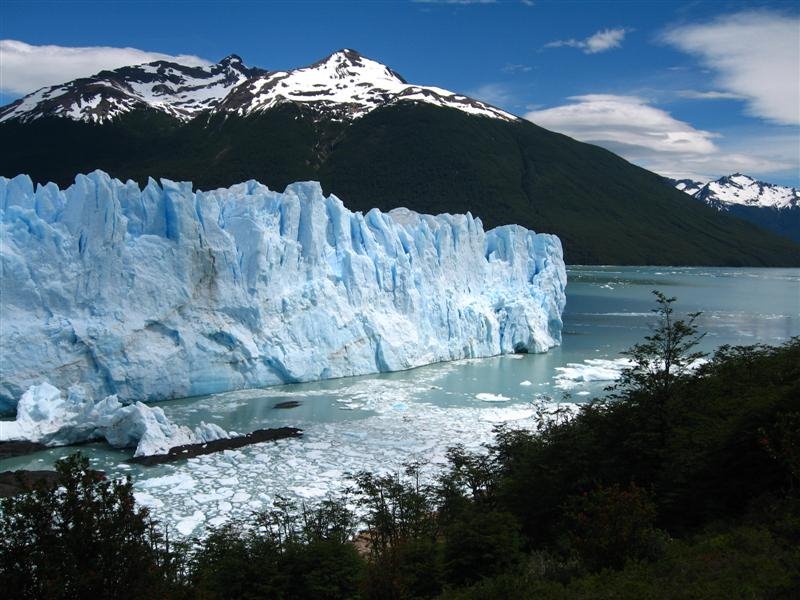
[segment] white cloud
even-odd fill
[[[680,90],[676,92],[679,97],[690,99],[705,100],[730,99],[742,100],[746,98],[744,96],[730,92],[714,91]]]
[[[651,106],[643,99],[633,96],[593,94],[571,97],[573,103],[528,113],[525,117],[546,128],[561,132],[579,139],[603,145],[614,145],[620,147],[640,148],[660,152],[706,154],[716,151],[713,141],[714,134],[694,128],[687,123],[677,120],[665,111]]]
[[[749,11],[718,18],[710,23],[673,27],[664,33],[661,39],[677,48],[698,58],[703,65],[715,73],[715,82],[722,90],[747,98],[749,114],[782,124],[800,124],[800,17],[765,11]]]
[[[627,33],[631,32],[631,29],[621,28],[614,28],[601,30],[583,40],[570,39],[564,40],[558,40],[545,44],[546,48],[569,47],[580,48],[587,54],[594,54],[603,52],[620,47]]]
[[[521,64],[517,64],[507,63],[502,69],[503,72],[509,73],[530,72],[533,67],[529,65]]]
[[[781,172],[796,166],[798,159],[790,151],[767,155],[720,148],[716,141],[720,134],[695,128],[689,123],[676,119],[668,112],[653,106],[640,97],[603,94],[573,96],[569,104],[528,112],[525,117],[543,127],[607,148],[632,162],[666,176],[707,180],[737,171],[756,173]]]
[[[132,48],[104,47],[68,47],[52,45],[32,45],[16,40],[5,39],[0,41],[0,90],[9,94],[26,94],[45,86],[54,85],[82,77],[90,76],[102,70],[160,60],[167,60],[189,65],[208,65],[210,62],[193,55],[180,55],[176,56],[155,52],[150,52]]]
[[[515,95],[509,87],[499,83],[487,83],[476,89],[466,92],[467,96],[498,106],[513,104],[517,101]]]

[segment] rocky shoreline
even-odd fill
[[[18,470],[14,471],[6,471],[0,472],[0,498],[10,497],[28,491],[38,488],[53,488],[57,485],[58,479],[58,473],[54,470]],[[105,477],[104,471],[94,471],[101,478]]]
[[[0,441],[0,459],[12,458],[18,456],[34,453],[49,448],[45,445],[37,442],[21,441]]]

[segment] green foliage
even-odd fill
[[[351,209],[366,211],[376,206],[384,211],[401,205],[423,213],[473,213],[489,228],[509,223],[560,235],[569,264],[681,264],[793,266],[800,264],[800,246],[705,205],[672,188],[659,176],[633,165],[610,152],[546,130],[524,120],[509,122],[471,116],[455,109],[400,103],[372,112],[350,124],[322,120],[309,109],[289,103],[252,117],[198,117],[185,125],[153,110],[132,112],[105,126],[44,117],[28,124],[0,123],[0,143],[15,150],[2,156],[0,175],[11,176],[28,172],[36,182],[71,183],[75,174],[101,168],[117,177],[145,183],[149,176],[193,181],[199,189],[212,189],[255,178],[278,191],[293,181],[320,180],[326,192],[338,194]]]
[[[790,494],[797,494],[800,490],[800,412],[791,412],[787,413],[780,413],[777,417],[776,421],[768,430],[762,427],[759,431],[762,435],[760,442],[767,451],[772,459],[782,464],[788,473],[788,485]]]
[[[190,558],[191,588],[197,596],[210,599],[223,598],[321,598],[351,598],[357,596],[364,566],[355,548],[350,542],[354,527],[353,514],[346,508],[344,500],[327,500],[312,511],[303,507],[302,512],[291,502],[278,498],[273,509],[256,514],[252,521],[228,524],[211,532],[207,538],[199,542]]]
[[[368,538],[367,544],[369,556],[365,593],[371,598],[433,597],[441,590],[442,580],[439,536],[440,532],[440,520],[435,501],[435,496],[432,487],[420,484],[420,464],[409,464],[403,477],[388,475],[380,476],[366,472],[357,473],[353,477],[357,503],[363,512],[363,519]]]
[[[0,505],[0,586],[7,598],[144,598],[166,595],[169,588],[178,578],[177,558],[149,518],[147,509],[135,506],[131,481],[109,481],[90,469],[87,458],[76,452],[56,464],[58,476],[57,489],[43,488],[1,500]]]
[[[461,586],[478,581],[483,578],[495,576],[512,568],[522,560],[523,539],[519,531],[519,526],[516,520],[510,513],[493,510],[485,511],[479,505],[468,510],[464,510],[455,518],[450,521],[444,531],[443,555],[445,578],[450,585]]]
[[[560,508],[569,496],[590,491],[597,485],[629,487],[630,482],[653,491],[658,513],[657,525],[674,535],[688,531],[714,518],[737,515],[758,495],[793,485],[796,456],[796,432],[791,415],[800,410],[800,339],[794,339],[777,348],[758,347],[721,347],[710,362],[700,367],[695,375],[672,379],[667,387],[658,387],[662,382],[648,368],[641,379],[631,378],[612,400],[582,406],[573,419],[547,422],[539,432],[500,431],[490,452],[497,464],[496,496],[500,507],[516,515],[533,546],[555,542]],[[694,353],[691,344],[678,344],[686,350],[676,364],[685,364]],[[649,351],[645,356],[647,364],[657,361]]]
[[[617,484],[607,487],[599,486],[589,492],[569,497],[563,508],[568,549],[577,553],[586,567],[591,570],[606,568],[621,568],[629,559],[657,559],[663,548],[665,536],[654,528],[657,511],[651,495],[633,483],[626,489]]]
[[[358,494],[357,504],[365,510],[365,525],[370,534],[370,550],[373,555],[379,556],[388,552],[397,547],[407,540],[426,539],[435,540],[438,535],[439,525],[434,503],[434,499],[429,487],[420,485],[419,465],[414,464],[407,467],[406,479],[391,475],[381,476],[366,472],[356,473],[353,478]]]
[[[721,600],[759,598],[794,598],[800,590],[800,511],[796,501],[764,499],[742,522],[716,522],[697,534],[683,539],[673,539],[663,546],[663,553],[658,560],[629,560],[620,568],[588,572],[545,553],[533,553],[525,565],[500,576],[486,579],[473,586],[450,590],[442,596],[450,600],[505,598],[515,600],[538,600],[607,599],[638,600],[642,598],[691,600],[705,598]]]

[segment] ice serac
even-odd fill
[[[104,439],[111,445],[118,448],[136,447],[135,456],[144,456],[167,453],[171,447],[201,443],[229,437],[228,433],[216,425],[203,422],[193,430],[185,426],[179,426],[171,422],[160,407],[151,407],[140,402],[124,405],[114,394],[95,402],[80,385],[72,385],[66,395],[47,382],[30,387],[18,401],[15,421],[0,421],[0,442],[23,440],[40,443],[49,446],[62,446],[93,440]]]
[[[26,175],[0,180],[2,299],[0,303],[0,400],[10,410],[28,386],[47,380],[62,390],[78,382],[96,399],[113,394],[121,400],[151,400],[211,393],[249,387],[405,369],[434,362],[515,352],[541,352],[560,342],[566,276],[559,238],[508,225],[484,233],[480,220],[469,215],[422,215],[407,210],[350,212],[336,196],[325,197],[317,182],[295,183],[279,194],[254,181],[214,191],[193,193],[191,184],[150,180],[144,189],[96,170],[62,191],[52,184],[35,187]]]

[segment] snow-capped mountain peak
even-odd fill
[[[352,120],[363,116],[377,108],[402,101],[420,102],[455,108],[473,114],[508,120],[516,120],[515,116],[484,103],[437,87],[411,85],[400,75],[388,67],[349,49],[342,49],[307,67],[286,71],[270,72],[241,84],[219,107],[220,111],[245,115],[261,112],[283,103],[290,102],[305,105],[336,120]]]
[[[734,205],[770,208],[781,210],[800,206],[800,190],[791,187],[781,186],[763,182],[741,173],[735,173],[729,176],[725,176],[695,188],[687,180],[683,180],[674,182],[675,187],[710,205],[722,210]]]
[[[120,115],[139,108],[151,107],[182,120],[189,120],[201,112],[213,108],[239,83],[262,73],[261,69],[248,68],[237,55],[230,55],[218,63],[208,66],[189,66],[167,61],[160,61],[102,71],[93,76],[37,90],[0,110],[0,121],[15,120],[27,122],[46,116],[66,117],[74,120],[98,123],[108,122]]]
[[[377,108],[399,102],[414,102],[454,108],[472,114],[512,121],[517,117],[485,103],[436,87],[410,84],[392,69],[351,49],[342,49],[309,66],[285,71],[270,71],[246,67],[239,56],[232,54],[214,65],[200,67],[160,61],[101,72],[93,76],[38,90],[0,110],[0,121],[15,120],[26,122],[46,116],[66,117],[75,120],[99,123],[110,121],[122,114],[141,108],[152,108],[186,121],[203,112],[219,112],[244,116],[265,111],[284,103],[301,104],[332,120],[355,120]]]

